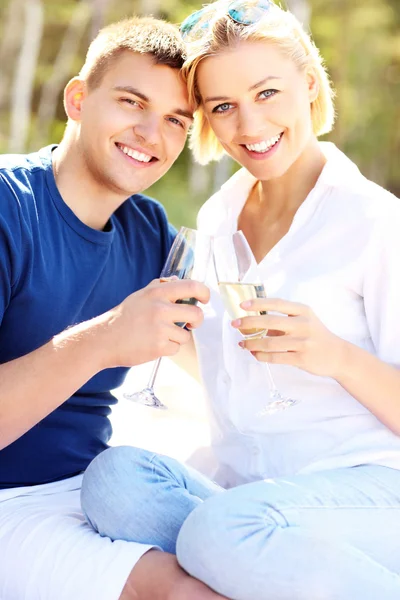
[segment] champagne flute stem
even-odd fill
[[[148,389],[149,389],[153,390],[156,377],[160,366],[161,360],[162,358],[160,357],[156,362],[153,368],[148,384]]]
[[[274,381],[270,368],[268,364],[269,363],[265,363],[266,370],[270,385],[272,394],[278,391]]]

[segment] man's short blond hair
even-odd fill
[[[150,17],[141,18],[137,17],[132,17],[107,26],[100,31],[89,47],[84,64],[80,72],[80,77],[86,80],[90,88],[95,88],[100,84],[105,73],[112,65],[115,60],[124,52],[129,51],[141,54],[151,55],[155,63],[165,65],[175,69],[180,69],[184,63],[185,55],[185,46],[182,40],[177,27],[164,21]]]
[[[330,132],[333,126],[335,115],[333,100],[334,95],[329,78],[319,51],[300,23],[293,14],[275,5],[254,25],[242,25],[233,21],[227,13],[227,1],[219,0],[206,8],[211,10],[211,17],[207,28],[199,38],[190,42],[190,35],[186,38],[187,57],[182,72],[188,87],[190,100],[196,108],[190,143],[196,159],[200,164],[206,164],[212,160],[218,160],[224,155],[224,150],[211,128],[203,109],[201,96],[198,89],[196,75],[198,66],[202,60],[228,48],[234,47],[239,41],[263,41],[276,45],[287,56],[292,59],[300,71],[311,67],[316,75],[319,91],[317,97],[311,105],[311,115],[314,133],[318,136]]]

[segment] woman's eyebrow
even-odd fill
[[[253,85],[248,89],[248,91],[252,91],[257,88],[263,85],[269,81],[272,80],[278,80],[283,78],[278,76],[269,75]],[[211,97],[206,97],[203,103],[218,101],[224,101],[229,100],[229,97],[225,96],[215,96]]]

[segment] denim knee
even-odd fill
[[[81,491],[81,506],[87,520],[101,535],[110,537],[112,539],[127,539],[126,522],[128,518],[132,527],[137,512],[136,507],[144,501],[150,492],[149,487],[146,483],[146,476],[153,454],[145,450],[128,446],[110,447],[97,456],[90,464],[84,474]]]
[[[81,503],[83,511],[88,521],[100,534],[111,538],[155,545],[168,552],[175,553],[177,536],[182,524],[188,515],[202,500],[186,487],[197,489],[196,482],[192,482],[185,467],[174,459],[129,446],[108,448],[93,460],[84,475],[81,493]]]
[[[265,583],[249,582],[256,562],[261,560],[276,529],[287,527],[287,523],[280,513],[273,508],[256,502],[250,504],[245,502],[240,489],[247,486],[241,486],[208,499],[188,516],[180,531],[177,542],[177,556],[179,564],[189,573],[202,581],[221,594],[231,598],[244,600],[264,597],[262,592],[257,592],[257,586]]]

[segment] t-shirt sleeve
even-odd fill
[[[400,200],[394,199],[399,205],[378,223],[371,237],[366,257],[364,282],[363,291],[366,316],[372,340],[377,356],[382,360],[400,368]]]
[[[21,264],[21,236],[20,213],[18,201],[11,189],[0,173],[0,325],[11,298],[13,290],[18,282]]]

